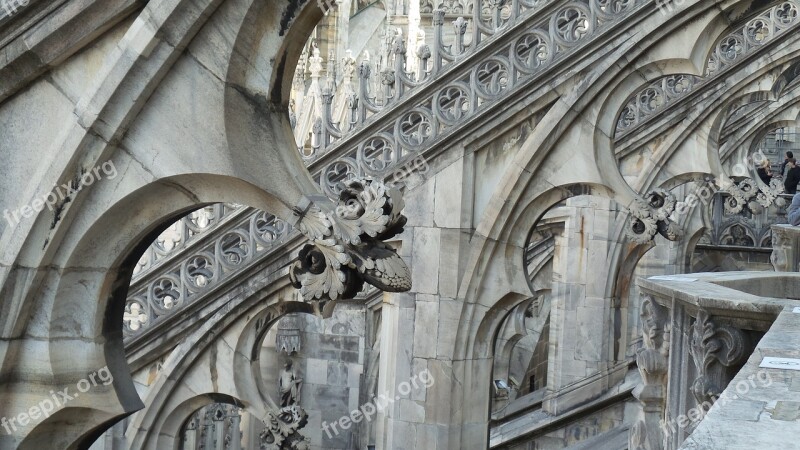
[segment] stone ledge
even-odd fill
[[[763,338],[741,371],[737,374],[696,430],[687,439],[679,449],[686,450],[706,449],[749,450],[756,448],[770,448],[781,449],[796,448],[800,425],[800,371],[765,368],[759,367],[765,356],[793,358],[800,358],[800,314],[792,312],[795,306],[787,305],[778,317],[774,325]]]
[[[671,310],[678,308],[695,317],[698,310],[705,310],[721,323],[727,323],[740,328],[766,331],[743,367],[734,377],[702,421],[680,446],[682,450],[710,449],[795,448],[800,427],[800,371],[760,367],[765,357],[800,358],[800,311],[800,299],[800,274],[783,272],[734,272],[730,273],[700,273],[639,279],[638,283],[644,294],[651,294],[657,303]],[[788,227],[790,232],[800,237],[800,228]]]

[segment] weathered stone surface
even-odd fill
[[[788,143],[796,142],[797,98],[797,1],[765,6],[753,1],[652,3],[636,1],[516,2],[487,9],[481,22],[465,2],[396,2],[390,7],[344,0],[322,20],[323,3],[189,0],[33,2],[16,12],[0,0],[0,257],[0,418],[16,420],[10,433],[0,422],[0,449],[88,448],[97,431],[108,430],[92,449],[259,448],[263,436],[285,436],[287,448],[343,449],[623,448],[640,449],[787,447],[800,402],[794,372],[782,371],[769,386],[750,385],[764,356],[798,357],[795,302],[800,283],[787,273],[696,274],[635,282],[636,278],[704,271],[768,269],[768,242],[775,237],[775,268],[796,271],[796,228],[777,225],[770,236],[763,221],[785,220],[785,210],[755,176],[752,150],[765,150],[776,172]],[[335,248],[319,274],[319,253],[304,252],[306,281],[321,274],[318,291],[330,296],[334,285],[350,286],[346,301],[314,302],[291,289],[287,268],[304,246],[297,229],[330,248],[362,239],[409,270],[359,266],[344,249]],[[56,391],[72,387],[106,366],[115,382],[90,389],[45,420],[19,420]],[[378,194],[370,204],[352,182],[367,177],[403,191],[407,224],[397,235],[376,230],[398,219]],[[739,397],[661,436],[656,419],[691,415],[696,404],[731,390]],[[46,195],[105,163],[114,163],[116,174],[46,205]],[[288,358],[297,370],[296,410],[279,410],[278,374]],[[404,293],[357,292],[361,277],[386,290],[407,275]],[[277,329],[296,349],[276,349]],[[295,322],[283,329],[278,321],[290,313]],[[745,394],[734,392],[741,381],[750,386]],[[734,176],[737,188],[719,186]],[[644,227],[632,240],[628,227]],[[329,225],[326,219],[359,217]]]

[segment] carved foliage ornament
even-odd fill
[[[308,419],[308,415],[303,409],[296,405],[285,407],[276,412],[272,411],[268,412],[265,424],[265,428],[260,435],[260,450],[307,450],[309,447],[309,442],[299,432],[307,423]]]
[[[725,214],[730,215],[738,214],[745,210],[757,214],[761,212],[762,208],[766,208],[774,204],[779,207],[784,206],[785,202],[779,195],[783,193],[785,189],[780,179],[776,178],[772,179],[769,186],[765,185],[759,185],[754,179],[746,178],[738,182],[732,184],[725,190],[731,195],[725,199],[724,206]]]
[[[366,282],[384,291],[393,292],[405,292],[411,289],[411,277],[408,267],[396,251],[383,242],[402,232],[407,219],[401,214],[404,204],[400,190],[388,188],[380,181],[369,178],[356,178],[344,182],[337,204],[334,209],[329,207],[330,202],[323,198],[307,199],[307,204],[299,207],[296,213],[301,216],[298,228],[312,242],[305,245],[290,270],[290,278],[294,286],[298,288],[306,301],[346,299],[355,297]]]
[[[749,353],[750,348],[747,336],[739,329],[725,325],[717,325],[706,311],[701,309],[692,327],[690,349],[695,365],[700,375],[694,382],[691,389],[699,405],[709,401],[712,405],[735,375],[738,367],[744,360]]]
[[[637,199],[629,209],[629,216],[627,226],[627,234],[632,241],[641,244],[651,242],[657,233],[672,241],[679,240],[682,236],[682,231],[678,224],[669,219],[676,207],[676,199],[671,193],[663,189],[654,189],[647,194],[646,199]]]

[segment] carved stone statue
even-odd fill
[[[287,361],[283,370],[281,370],[279,378],[280,404],[282,408],[298,404],[299,393],[302,382],[302,378],[298,377],[293,367],[293,363],[291,361]]]

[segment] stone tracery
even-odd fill
[[[430,54],[420,51],[418,71],[409,74],[396,59],[373,73],[385,80],[386,101],[360,102],[359,93],[378,92],[361,84],[340,101],[322,86],[320,104],[331,121],[308,120],[315,137],[305,155],[315,155],[309,166],[318,178],[306,181],[280,206],[271,204],[281,218],[251,210],[217,216],[201,209],[190,221],[203,233],[178,235],[175,228],[159,236],[159,256],[142,263],[126,304],[119,309],[137,378],[148,391],[146,409],[132,417],[136,445],[161,445],[174,430],[160,423],[160,394],[169,393],[173,375],[162,372],[170,364],[148,366],[158,352],[191,365],[201,358],[173,351],[168,342],[202,334],[210,342],[228,344],[236,339],[212,337],[227,330],[233,316],[250,318],[253,312],[236,309],[236,296],[248,291],[249,302],[290,303],[300,299],[291,289],[263,297],[270,286],[286,286],[290,252],[301,250],[301,259],[290,268],[294,282],[304,291],[303,311],[333,315],[332,301],[359,295],[359,302],[338,302],[335,311],[372,307],[380,313],[382,337],[374,339],[373,387],[378,394],[403,377],[429,368],[437,377],[436,386],[414,392],[375,424],[368,439],[384,439],[383,445],[412,447],[420,443],[400,441],[408,436],[434,440],[444,448],[464,448],[473,432],[500,448],[511,444],[503,426],[487,425],[488,383],[494,382],[488,358],[506,313],[518,318],[541,307],[514,309],[547,274],[547,267],[558,266],[552,291],[547,347],[555,347],[548,369],[547,397],[514,413],[529,419],[543,410],[567,421],[575,419],[575,400],[593,402],[614,389],[628,403],[629,342],[623,337],[636,328],[637,305],[628,304],[623,294],[634,274],[657,274],[652,261],[637,267],[628,242],[653,243],[653,261],[668,261],[667,273],[678,265],[668,251],[688,244],[676,224],[696,237],[697,223],[693,218],[674,219],[676,192],[653,186],[631,209],[629,225],[621,224],[626,211],[611,200],[627,196],[607,173],[593,173],[591,155],[578,162],[563,156],[586,146],[597,103],[623,73],[620,68],[649,51],[612,40],[628,21],[658,25],[657,10],[652,16],[637,2],[590,1],[566,5],[524,1],[459,6],[481,20],[456,22],[452,48],[429,46]],[[301,448],[310,444],[296,434],[306,419],[316,431],[318,415],[275,409],[266,410],[265,445]],[[360,385],[358,361],[345,374],[335,362],[364,356],[342,344],[330,359],[302,356],[318,366],[303,379],[339,386]],[[427,174],[402,182],[410,207],[404,213],[401,199],[385,183],[387,172],[407,162],[410,156],[430,158]],[[746,179],[729,192],[729,212],[741,213],[779,198],[777,191],[754,190]],[[362,343],[344,339],[358,335],[358,321],[336,320],[318,336],[303,335],[302,351],[319,347],[319,342],[346,342],[357,350]],[[230,380],[216,378],[228,349],[221,344],[204,363],[203,383],[214,394],[229,388]],[[654,378],[669,356],[648,332],[638,366]],[[757,40],[747,55],[783,58],[782,50],[768,44],[768,21],[748,22]],[[148,110],[121,145],[135,156],[142,138],[135,128],[147,129],[156,122]],[[635,427],[631,446],[647,447],[654,436],[643,422],[618,414]],[[590,65],[572,64],[566,56],[588,61],[590,52],[611,60],[607,76],[598,76]],[[656,120],[677,104],[649,91],[644,97]],[[582,425],[564,428],[568,435],[586,440],[603,436],[604,428]],[[181,195],[198,192],[196,203],[180,203],[183,212],[217,200],[189,182]],[[71,329],[92,329],[90,324],[64,320],[63,312],[54,335],[67,336]],[[393,54],[396,58],[413,51],[406,35],[386,35],[394,40]],[[552,234],[527,242],[525,235],[541,218]],[[250,409],[264,408],[248,383],[238,384]],[[540,77],[553,85],[546,97],[526,96]],[[726,77],[746,67],[749,58],[740,57],[714,76]],[[638,391],[637,399],[659,409],[665,397]],[[386,291],[412,291],[378,297],[359,288],[366,282]],[[350,72],[368,73],[371,67],[350,58],[344,66]],[[249,204],[269,209],[243,185],[236,185]],[[659,314],[653,301],[643,309],[645,328]],[[68,275],[61,287],[91,285],[80,275]],[[424,432],[433,421],[453,431],[432,437]],[[206,65],[201,38],[190,47],[194,59]],[[62,288],[50,301],[59,307],[75,296]],[[685,166],[672,162],[674,180],[688,179]],[[432,73],[442,77],[440,85],[414,85]],[[272,318],[241,335],[262,336]],[[232,357],[256,359],[253,349],[237,348]],[[607,269],[611,284],[598,286],[597,268]],[[456,70],[475,54],[475,73]],[[93,301],[107,291],[86,289],[80,295]],[[370,109],[373,122],[359,124],[361,107]],[[167,224],[175,210],[146,223]],[[85,342],[102,341],[107,336],[89,331]],[[731,90],[748,88],[745,81],[731,78]],[[583,186],[597,186],[588,199],[578,195]],[[313,242],[303,250],[297,232],[303,232]],[[77,227],[72,234],[103,242],[98,233],[83,235]],[[32,304],[33,324],[47,321]],[[659,232],[675,242],[670,246],[652,238]],[[84,192],[86,205],[106,205]],[[539,430],[531,430],[522,439],[540,440]],[[143,103],[158,103],[164,94],[161,90]],[[443,26],[445,14],[432,14],[431,20]],[[687,7],[686,16],[702,22],[694,9]],[[574,342],[574,358],[560,350]],[[203,32],[231,29],[216,23]],[[138,237],[145,225],[124,231]],[[117,242],[107,248],[128,249],[128,243]],[[705,92],[703,83],[691,87],[691,92]],[[247,168],[236,167],[236,176],[246,176]],[[422,12],[441,6],[420,4]],[[127,174],[121,187],[136,181]],[[626,228],[634,230],[633,240],[625,237]],[[522,124],[522,114],[536,117]],[[521,260],[530,271],[518,270]],[[225,435],[225,446],[236,439]],[[793,23],[789,7],[786,24]]]

